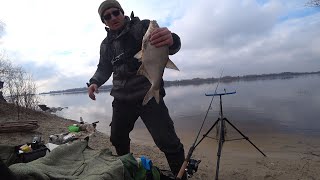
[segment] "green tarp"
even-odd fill
[[[122,180],[128,180],[132,179],[132,172],[130,173],[124,165],[121,159],[113,155],[109,149],[99,150],[94,150],[88,147],[88,144],[86,140],[76,141],[70,144],[60,145],[47,155],[43,157],[28,163],[19,163],[11,165],[9,168],[19,179],[41,179],[45,180],[54,179],[69,179],[71,180],[76,179],[95,180],[99,179]],[[121,158],[128,159],[133,168],[137,167],[137,163],[131,154]]]

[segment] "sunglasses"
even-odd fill
[[[109,20],[112,18],[112,14],[115,18],[116,17],[120,14],[120,10],[118,9],[119,10],[112,11],[112,12],[107,14],[103,16],[104,20],[108,21]]]

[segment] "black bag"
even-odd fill
[[[44,144],[38,144],[38,145],[33,147],[32,151],[28,152],[19,153],[20,147],[23,145],[15,146],[15,153],[16,153],[18,158],[18,162],[20,162],[25,163],[30,162],[46,155],[47,151],[51,152],[50,151]],[[28,147],[30,145],[31,147],[32,143],[27,143]]]

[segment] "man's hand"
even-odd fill
[[[95,94],[93,93],[99,93],[98,88],[99,87],[95,84],[91,84],[88,88],[88,93],[89,97],[93,100],[96,100]]]
[[[171,32],[165,27],[161,28],[158,28],[154,30],[151,34],[150,39],[151,45],[153,45],[158,48],[166,45],[170,46],[173,45],[173,38]]]

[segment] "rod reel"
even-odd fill
[[[187,168],[185,169],[187,173],[188,178],[191,178],[195,172],[197,172],[199,165],[201,161],[201,160],[190,159],[188,162]]]

